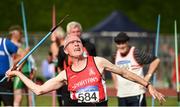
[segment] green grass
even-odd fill
[[[52,100],[51,96],[46,96],[42,95],[40,96],[36,96],[36,106],[52,106]],[[168,97],[167,96],[166,101],[167,102],[163,103],[163,106],[177,106],[178,105],[177,102],[177,98],[175,97]],[[109,97],[108,100],[108,105],[111,106],[117,106],[117,99],[114,97]],[[149,96],[147,99],[147,105],[150,106],[151,106],[151,99]],[[26,103],[26,99],[27,98],[23,97],[23,101],[22,105],[25,106],[26,106],[27,102]],[[159,101],[155,100],[155,106],[162,106],[157,102]],[[58,103],[57,104],[58,106]]]

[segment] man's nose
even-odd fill
[[[74,46],[79,46],[79,43],[77,42],[73,43],[76,45]]]

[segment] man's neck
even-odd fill
[[[78,57],[72,57],[73,65],[75,65],[75,66],[80,64],[84,62],[85,58],[82,56]]]
[[[86,66],[87,62],[87,58],[82,56],[82,57],[77,58],[73,58],[72,60],[73,62],[72,67],[73,71],[78,71],[76,72],[83,70]]]
[[[129,52],[131,47],[129,45],[128,48],[126,52],[122,54],[121,52],[121,56],[125,57]]]
[[[18,40],[14,38],[12,38],[11,41],[16,44],[18,44]]]

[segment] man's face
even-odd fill
[[[73,36],[76,36],[80,38],[81,36],[81,31],[79,27],[73,27],[72,29],[71,27],[69,34]]]
[[[123,55],[127,53],[129,49],[129,47],[128,42],[126,42],[122,43],[116,44],[116,46],[118,50],[120,53],[121,54]]]
[[[82,56],[83,52],[83,46],[81,40],[78,38],[77,37],[73,38],[69,43],[68,41],[68,44],[65,48],[66,53],[71,56],[76,57]]]
[[[15,30],[12,32],[12,36],[14,36],[18,41],[21,40],[22,36],[22,33],[17,30]]]

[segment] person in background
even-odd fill
[[[64,39],[66,35],[62,27],[58,26],[60,27],[56,28],[56,30],[52,33],[51,38],[51,42],[52,42],[50,46],[50,52],[52,55],[52,62],[54,63],[55,69],[54,71],[57,73],[59,72],[56,66],[57,66],[58,61],[58,57],[59,47],[63,45],[64,41]]]
[[[80,23],[75,21],[72,21],[68,23],[66,29],[67,35],[77,36],[77,37],[81,38],[82,43],[83,45],[84,52],[83,55],[85,56],[89,55],[94,56],[96,56],[96,50],[94,44],[93,44],[88,41],[84,40],[80,37],[82,36],[82,27]],[[71,65],[71,61],[70,57],[67,57],[69,56],[65,54],[64,49],[64,45],[62,45],[59,47],[58,60],[58,65],[59,71],[61,71],[65,69],[66,68]],[[61,92],[62,98],[63,100],[64,98],[64,102],[61,103],[65,106],[68,106],[72,104],[73,103],[77,103],[73,101],[69,98],[70,94],[67,90],[67,85],[64,85],[60,92]]]
[[[174,56],[175,54],[174,49],[169,45],[168,41],[164,41],[164,43],[161,43],[159,50],[159,54],[158,55],[160,59],[161,60],[162,60],[160,64],[161,67],[160,67],[159,71],[162,71],[160,72],[158,72],[157,75],[158,78],[157,79],[162,81],[163,84],[160,85],[162,85],[166,88],[172,88],[173,86],[171,78],[171,75],[168,74],[172,74],[172,72],[173,64],[172,66]]]
[[[12,63],[17,63],[15,62],[14,62],[17,55],[17,53],[18,47],[12,42],[8,39],[6,38],[1,38],[0,36],[0,80],[4,77],[6,72],[12,65]],[[8,82],[7,79],[3,80],[5,81],[0,82],[0,105],[0,107],[2,103],[1,102],[3,102],[3,105],[6,106],[13,106],[14,97],[15,96],[10,94],[13,93],[13,81],[10,79]],[[1,94],[3,93],[11,93],[9,94]]]
[[[58,74],[60,71],[60,69],[58,69],[58,64],[57,66],[58,61],[58,57],[59,47],[63,46],[65,37],[66,36],[65,32],[62,27],[58,27],[52,34],[51,36],[51,40],[52,42],[50,47],[50,51],[52,54],[52,63],[49,64],[49,68],[51,69],[48,69],[55,72],[55,75],[54,76]],[[57,94],[57,97],[59,105],[60,106],[65,105],[63,104],[67,102],[66,100],[67,98],[63,96],[62,95],[62,94],[66,95],[67,91],[67,90],[64,90],[64,88],[66,89],[66,86],[61,87],[60,89],[56,90]],[[53,71],[53,67],[54,65],[54,69]]]
[[[50,52],[51,52],[53,57],[53,61],[57,61],[57,58],[59,50],[59,46],[63,45],[63,42],[66,34],[65,33],[62,27],[58,26],[60,27],[56,28],[56,30],[52,33],[51,38],[51,42],[52,42],[50,46]]]
[[[128,70],[133,73],[143,78],[144,78],[145,81],[149,82],[153,74],[156,70],[160,62],[160,59],[151,54],[147,53],[144,51],[140,50],[133,46],[130,46],[129,43],[130,38],[129,37],[126,33],[122,32],[121,31],[114,39],[114,41],[116,44],[117,49],[115,57],[115,66],[116,64],[119,68]],[[112,73],[113,81],[114,79],[115,88],[117,89],[118,105],[121,106],[146,106],[146,101],[145,94],[146,90],[143,86],[128,80],[129,79],[122,78],[121,76]],[[147,64],[150,64],[147,72],[144,77],[143,70],[143,66]]]
[[[49,52],[47,58],[44,60],[43,61],[41,65],[41,67],[42,73],[46,80],[50,79],[51,78],[55,75],[54,72],[55,74],[54,70],[53,66],[54,68],[53,64],[54,66],[53,61],[53,57],[51,52]]]
[[[64,50],[67,55],[72,58],[72,64],[59,73],[56,77],[50,79],[43,84],[42,85],[38,85],[31,80],[29,79],[22,73],[17,70],[12,70],[14,71],[8,70],[5,75],[9,78],[10,78],[14,76],[18,76],[35,94],[40,95],[44,94],[59,88],[63,86],[66,82],[68,85],[68,90],[71,92],[70,97],[72,100],[77,102],[77,106],[107,106],[108,102],[107,101],[106,85],[103,76],[102,76],[105,70],[118,74],[127,79],[138,83],[142,85],[142,87],[146,87],[150,94],[151,95],[155,98],[157,98],[160,102],[165,101],[164,97],[161,93],[157,92],[153,86],[148,82],[144,79],[137,75],[127,70],[119,68],[119,67],[113,64],[109,61],[102,57],[97,57],[89,56],[85,57],[83,54],[84,50],[83,51],[83,46],[81,40],[76,36],[74,36],[68,35],[65,40],[64,46]]]
[[[18,53],[17,51],[18,56],[17,56],[16,60],[19,61],[29,52],[29,48],[27,48],[25,49],[22,42],[22,28],[18,25],[14,25],[9,28],[9,35],[11,40],[18,48]],[[27,90],[25,86],[22,82],[18,77],[15,77],[14,82],[14,106],[20,106],[22,101],[22,97],[23,91],[26,91],[27,94],[29,90]],[[28,60],[28,64],[26,60],[25,64],[21,67],[23,68],[21,69],[24,74],[28,77],[32,79],[35,76],[33,76],[35,71],[36,71],[35,61],[34,60],[32,56],[29,56]],[[32,104],[32,100],[30,99],[32,99],[30,95],[29,94],[27,98],[28,100],[28,105],[31,106]]]
[[[80,38],[83,44],[84,48],[84,54],[87,52],[88,55],[96,56],[96,52],[95,45],[90,42],[87,40],[82,39],[83,28],[82,27],[80,23],[75,21],[72,21],[68,23],[66,28],[67,32],[67,34],[69,34],[73,36],[76,36]]]

